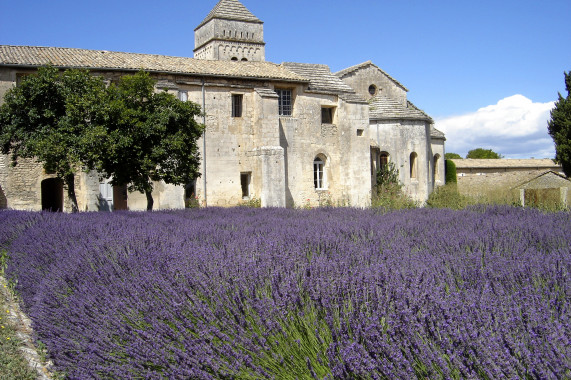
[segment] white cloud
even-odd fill
[[[492,149],[508,158],[552,158],[555,154],[553,142],[547,131],[547,123],[550,117],[550,111],[554,106],[554,102],[542,103],[535,103],[522,95],[514,95],[500,100],[497,104],[480,108],[475,112],[467,114],[442,118],[435,121],[435,126],[446,134],[446,151],[458,153],[464,157],[469,150],[476,148]]]

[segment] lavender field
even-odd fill
[[[55,214],[0,211],[0,245],[9,255],[6,277],[13,281],[34,324],[38,339],[46,345],[58,371],[66,372],[68,379],[263,379],[345,379],[349,378],[392,379],[571,379],[571,213],[544,214],[530,209],[495,207],[461,211],[420,209],[384,214],[373,210],[339,209],[292,210],[284,209],[200,209],[176,212]]]

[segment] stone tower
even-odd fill
[[[265,43],[263,37],[263,22],[255,16],[238,0],[220,0],[205,19],[195,28],[195,41],[194,58],[200,59],[217,60],[258,61],[265,61]]]

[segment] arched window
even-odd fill
[[[242,58],[241,61],[248,61],[247,58]]]
[[[314,159],[313,165],[314,179],[314,188],[318,190],[320,189],[324,189],[325,187],[325,174],[324,176],[325,161],[319,156]]]
[[[440,180],[439,177],[439,166],[438,168],[440,156],[439,154],[435,154],[433,160],[433,177],[434,181]]]
[[[389,154],[386,152],[381,152],[379,156],[379,169],[381,169],[385,168],[388,164],[389,160]]]
[[[417,154],[414,152],[413,151],[410,155],[410,162],[409,160],[410,166],[410,178],[413,179],[417,179],[418,175],[417,170]]]
[[[238,61],[238,58],[236,57],[232,57],[231,60],[234,61]]]

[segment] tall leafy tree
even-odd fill
[[[152,195],[153,181],[161,180],[166,183],[178,185],[188,183],[200,176],[199,169],[200,159],[197,141],[203,130],[203,126],[194,119],[202,113],[196,103],[179,101],[174,95],[164,92],[155,93],[154,88],[154,81],[145,71],[136,74],[122,77],[118,85],[110,85],[108,108],[109,121],[106,125],[105,136],[99,135],[97,140],[101,147],[91,158],[98,170],[112,177],[111,184],[116,185],[127,185],[130,191],[138,191],[145,194],[147,199],[147,209],[151,211],[154,203]]]
[[[469,159],[499,159],[504,157],[502,155],[497,153],[490,149],[476,148],[477,149],[470,150],[467,154],[466,158]]]
[[[445,159],[462,159],[462,158],[459,154],[450,152],[451,153],[445,153]]]
[[[12,164],[17,165],[19,158],[34,158],[43,163],[44,169],[62,179],[67,190],[73,212],[78,210],[74,184],[77,171],[81,169],[86,161],[96,126],[106,118],[101,111],[106,97],[106,90],[102,79],[91,75],[85,70],[67,70],[62,73],[56,68],[48,66],[39,68],[38,73],[24,77],[20,84],[7,92],[0,110],[0,149],[3,154],[11,154]]]
[[[548,131],[555,144],[556,154],[555,158],[562,166],[564,172],[567,177],[571,177],[571,73],[564,72],[567,95],[565,99],[559,92],[558,96],[558,100],[551,112],[551,118],[548,124]]]

